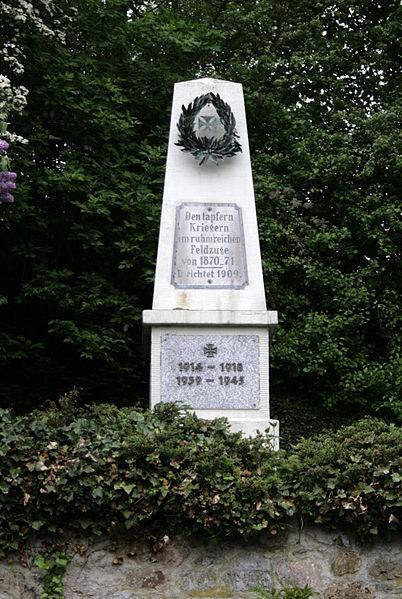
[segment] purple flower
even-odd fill
[[[0,172],[0,189],[14,189],[15,187],[15,183],[13,182],[17,176],[16,173],[7,171],[4,171]]]
[[[9,146],[9,144],[4,140],[0,139],[0,153],[8,150]]]
[[[14,201],[14,198],[9,192],[10,189],[15,189],[16,187],[14,181],[16,177],[16,173],[7,171],[2,171],[4,172],[0,172],[0,203],[6,202],[10,203]]]
[[[14,197],[8,192],[4,192],[0,191],[0,204],[8,202],[9,203],[13,203],[14,201]]]

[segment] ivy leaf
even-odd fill
[[[117,490],[122,489],[128,494],[126,495],[130,495],[130,494],[135,487],[136,489],[136,483],[129,483],[122,481],[124,482],[116,482],[114,485],[114,489]]]
[[[31,527],[35,530],[37,531],[38,530],[43,526],[45,525],[46,521],[43,519],[39,520],[35,520],[31,523]]]
[[[98,486],[98,487],[93,488],[91,493],[93,498],[97,498],[101,499],[103,496],[103,494],[104,492],[102,487]]]

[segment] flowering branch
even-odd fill
[[[0,141],[0,204],[5,202],[12,203],[14,199],[13,195],[9,191],[16,188],[14,181],[17,176],[15,172],[10,172],[10,162],[8,157],[5,153],[9,147],[9,143],[1,138]],[[2,127],[1,128],[3,132],[5,128],[4,124],[1,123]]]

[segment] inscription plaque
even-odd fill
[[[258,409],[260,400],[259,343],[259,335],[178,335],[169,333],[162,336],[161,343],[161,402],[177,401],[196,409]]]
[[[233,203],[183,203],[176,207],[176,221],[171,283],[177,288],[210,288],[221,289],[225,288],[242,289],[248,284],[247,266],[241,208]]]

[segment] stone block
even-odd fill
[[[348,583],[336,585],[332,585],[326,590],[324,595],[324,599],[367,599],[372,598],[374,599],[375,595],[371,592],[369,588],[362,583],[356,582],[351,582],[353,583]]]
[[[163,334],[161,341],[161,402],[177,401],[196,409],[257,409],[260,403],[259,346],[259,335],[231,335],[225,334],[179,335],[180,331]]]
[[[248,554],[242,553],[236,555],[231,558],[231,567],[227,574],[231,587],[234,592],[248,591],[257,585],[268,591],[272,590],[271,561],[257,552]]]
[[[369,571],[370,576],[376,579],[389,581],[399,579],[399,583],[402,587],[402,562],[398,561],[381,559],[377,559],[372,566]]]
[[[198,569],[184,570],[180,578],[179,585],[182,590],[183,591],[190,594],[194,594],[197,592],[208,592],[219,587],[220,583],[219,578],[213,568],[202,568]]]
[[[359,570],[361,562],[360,558],[357,552],[353,551],[346,551],[338,553],[331,565],[331,569],[335,575],[340,576],[357,572]]]
[[[276,450],[279,439],[279,426],[277,421],[271,421],[269,410],[269,334],[268,327],[257,326],[249,327],[224,325],[207,327],[188,322],[188,325],[172,326],[153,326],[151,335],[152,341],[151,364],[151,408],[161,401],[177,401],[193,408],[198,416],[208,420],[227,416],[233,432],[241,431],[248,436],[255,436],[257,431],[264,432],[267,428],[274,439],[272,445]],[[189,322],[194,320],[187,314]]]
[[[11,566],[3,562],[0,565],[0,599],[36,599],[37,596],[34,588],[35,584],[34,583],[30,586],[27,580],[28,576],[26,574],[30,572],[26,567],[23,572],[18,571],[20,567],[17,562]]]
[[[321,590],[322,586],[318,568],[315,562],[310,559],[305,560],[291,561],[281,561],[278,566],[277,573],[282,585],[287,586],[303,588],[307,585],[317,592]]]
[[[164,584],[166,579],[164,574],[162,571],[158,570],[157,571],[153,571],[150,575],[144,577],[142,581],[142,588],[151,588],[153,589],[158,587]]]
[[[272,579],[269,573],[265,570],[254,568],[255,569],[232,571],[229,575],[229,577],[233,591],[251,591],[249,590],[257,585],[267,591],[271,591],[272,587]]]

